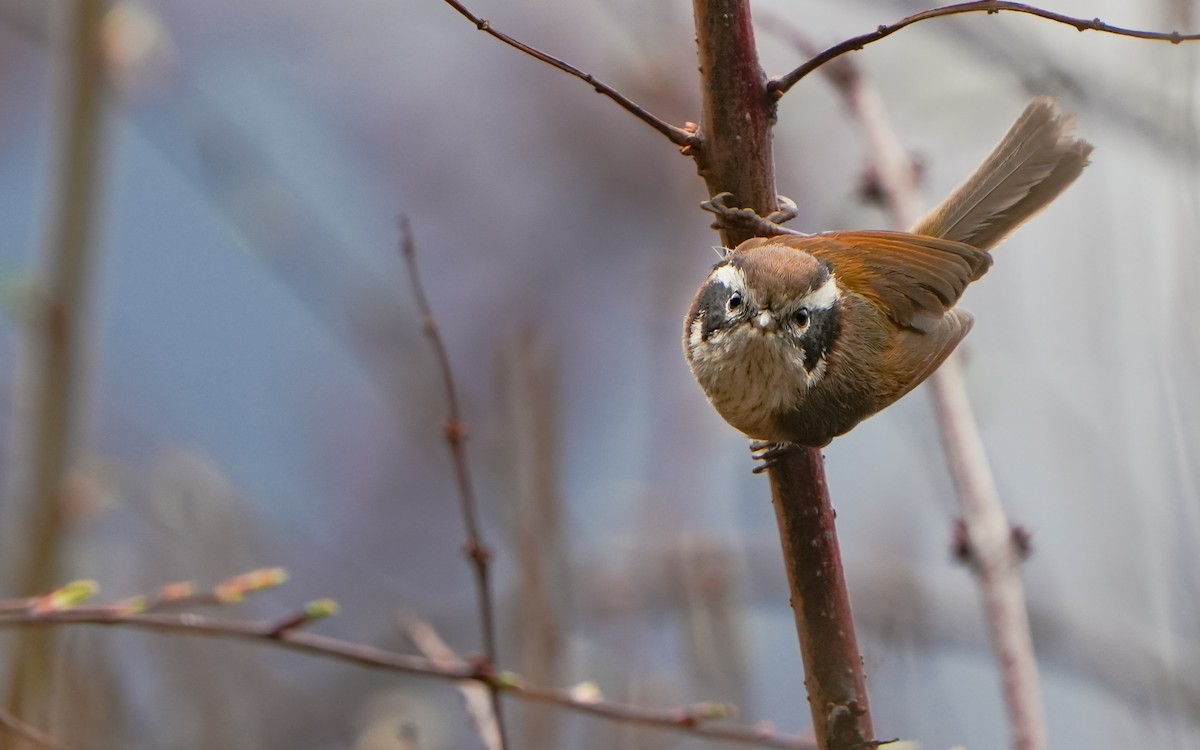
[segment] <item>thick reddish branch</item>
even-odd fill
[[[775,117],[773,100],[766,95],[767,78],[759,64],[748,5],[744,0],[695,0],[694,5],[703,99],[701,146],[695,152],[698,168],[712,195],[722,192],[733,193],[729,204],[750,208],[764,216],[776,210],[776,197],[771,132]],[[722,232],[723,242],[731,248],[752,235],[726,227]]]
[[[809,702],[818,747],[824,750],[845,750],[870,746],[874,736],[863,673],[836,536],[833,511],[825,479],[823,458],[819,450],[801,448],[770,467],[770,480],[805,671]],[[748,0],[694,0],[704,102],[700,146],[693,151],[710,193],[733,192],[730,204],[752,208],[764,216],[777,208],[770,132],[775,120],[774,105],[758,60]],[[731,247],[751,236],[747,229],[724,228],[721,239]]]
[[[773,502],[775,506],[797,630],[806,672],[806,686],[819,748],[846,749],[865,746],[874,738],[864,671],[857,642],[835,526],[835,516],[825,479],[823,458],[819,450],[806,448],[794,452],[770,470]]]

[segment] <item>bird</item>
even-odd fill
[[[968,285],[982,277],[992,265],[990,250],[1043,209],[1079,177],[1089,160],[1093,145],[1075,136],[1075,118],[1063,113],[1052,98],[1035,97],[979,168],[909,231],[833,231],[810,235],[788,234],[750,239],[729,250],[702,282],[684,319],[683,348],[689,367],[713,407],[725,421],[761,445],[822,447],[904,396],[933,373],[970,331],[974,317],[957,305]]]

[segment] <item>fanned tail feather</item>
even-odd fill
[[[1062,113],[1052,98],[1042,96],[1031,101],[1021,116],[976,172],[937,207],[912,228],[913,233],[953,240],[986,250],[998,244],[1017,228],[1041,211],[1080,175],[1093,148],[1089,143],[1074,136],[1074,117]]]

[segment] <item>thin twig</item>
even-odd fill
[[[1017,553],[967,394],[957,354],[952,354],[929,380],[938,427],[963,510],[963,532],[979,584],[1000,675],[1015,749],[1038,750],[1047,747],[1040,686]],[[841,70],[826,69],[850,112],[863,127],[873,158],[878,191],[896,227],[913,226],[920,218],[916,168],[892,127],[881,99],[849,59],[838,61]],[[796,44],[802,49],[805,42],[797,35]]]
[[[163,633],[262,643],[313,656],[350,663],[362,667],[449,681],[474,680],[498,692],[504,692],[526,701],[552,705],[607,720],[652,728],[675,730],[708,740],[733,742],[760,747],[814,750],[812,743],[798,737],[779,734],[770,729],[714,723],[719,714],[708,704],[673,709],[652,709],[587,697],[575,697],[570,690],[537,687],[524,684],[518,676],[508,673],[497,673],[483,665],[461,664],[454,666],[439,665],[427,658],[404,654],[295,629],[279,629],[277,623],[263,620],[247,621],[209,617],[191,613],[137,613],[120,606],[99,605],[69,608],[36,613],[31,606],[19,611],[0,613],[0,628],[87,625],[125,627]]]
[[[1162,32],[1146,31],[1109,25],[1098,18],[1088,19],[1073,17],[1022,3],[997,0],[979,0],[935,8],[911,15],[891,25],[881,25],[874,31],[845,40],[825,50],[792,71],[772,81],[767,88],[774,94],[780,97],[807,75],[830,61],[847,53],[857,51],[906,27],[919,22],[936,18],[975,12],[982,12],[992,15],[1003,11],[1031,15],[1062,24],[1071,26],[1079,31],[1095,31],[1147,40],[1167,41],[1173,44],[1200,40],[1200,33]]]
[[[560,59],[520,41],[492,27],[490,22],[475,15],[457,0],[444,1],[469,20],[480,30],[508,45],[534,58],[587,83],[598,93],[607,97],[666,137],[673,143],[685,149],[696,148],[699,144],[699,139],[693,131],[672,125],[654,115],[622,94],[614,88],[584,71]]]
[[[441,374],[447,401],[448,415],[443,427],[444,436],[450,449],[466,536],[465,552],[474,570],[481,627],[482,646],[488,669],[495,669],[497,664],[496,630],[493,598],[490,583],[490,561],[493,553],[484,543],[479,529],[477,505],[471,482],[464,446],[467,435],[466,426],[462,419],[453,371],[446,348],[418,273],[416,261],[416,247],[410,224],[406,216],[400,216],[399,221],[401,236],[401,252],[407,267],[411,288],[421,316],[423,331],[433,348]],[[503,717],[499,701],[499,693],[493,685],[491,689],[492,707],[499,729],[502,750],[506,747]]]

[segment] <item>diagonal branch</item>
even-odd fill
[[[588,73],[560,59],[516,39],[492,27],[490,22],[475,15],[457,0],[444,0],[454,9],[473,23],[477,28],[504,43],[534,58],[587,83],[598,93],[607,97],[682,148],[686,149],[696,147],[699,141],[691,130],[674,126],[659,118],[612,87]]]
[[[773,80],[769,85],[769,89],[775,96],[781,96],[807,75],[828,62],[850,52],[857,51],[910,25],[931,19],[967,13],[982,12],[992,15],[1001,12],[1010,12],[1030,15],[1073,27],[1079,31],[1094,31],[1147,40],[1165,41],[1173,44],[1200,40],[1200,33],[1162,32],[1139,30],[1110,25],[1098,18],[1087,19],[1070,16],[1022,3],[997,0],[979,0],[935,8],[911,15],[891,25],[881,25],[874,31],[848,39],[825,50],[792,71]]]
[[[409,272],[410,283],[421,316],[423,329],[433,348],[441,374],[447,400],[448,414],[443,431],[451,453],[466,537],[465,551],[474,572],[481,625],[481,635],[486,669],[494,670],[497,663],[496,633],[494,607],[490,581],[490,561],[493,553],[483,542],[479,529],[477,504],[471,482],[465,454],[466,426],[462,420],[454,377],[448,354],[417,270],[415,243],[407,217],[401,216],[399,222],[401,237],[401,251]],[[499,732],[501,750],[506,747],[504,725],[499,703],[499,691],[490,685],[493,710]]]

